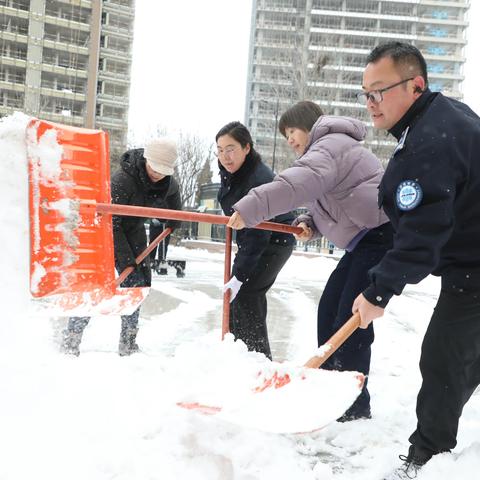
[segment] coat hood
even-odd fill
[[[143,156],[144,149],[142,148],[128,150],[121,155],[120,162],[121,169],[137,179],[139,177],[142,170],[145,171],[145,160]]]
[[[322,115],[315,123],[310,131],[309,142],[306,148],[306,150],[315,142],[327,134],[337,134],[339,133],[348,135],[358,141],[361,141],[365,138],[367,130],[363,122],[349,117],[333,116]]]

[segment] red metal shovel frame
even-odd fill
[[[156,248],[158,244],[166,238],[172,232],[171,228],[167,227],[162,233],[158,235],[140,255],[136,257],[135,261],[137,266]],[[115,284],[118,286],[134,271],[135,267],[133,266],[129,266],[123,270],[123,271],[116,280]]]

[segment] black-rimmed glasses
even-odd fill
[[[406,79],[402,80],[394,84],[384,88],[367,92],[361,92],[356,94],[357,100],[360,104],[366,105],[369,100],[375,103],[379,103],[383,101],[383,93],[398,86],[411,80],[415,77],[413,77]]]

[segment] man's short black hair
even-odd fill
[[[395,66],[412,71],[415,75],[421,75],[424,79],[426,84],[428,84],[428,78],[426,61],[418,48],[410,44],[394,41],[386,43],[380,44],[371,51],[366,60],[366,63],[375,63],[383,58],[387,57],[391,58]]]

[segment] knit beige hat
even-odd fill
[[[168,176],[174,174],[174,167],[177,155],[176,143],[172,140],[165,138],[158,138],[147,143],[144,149],[144,156],[148,164],[156,172]]]

